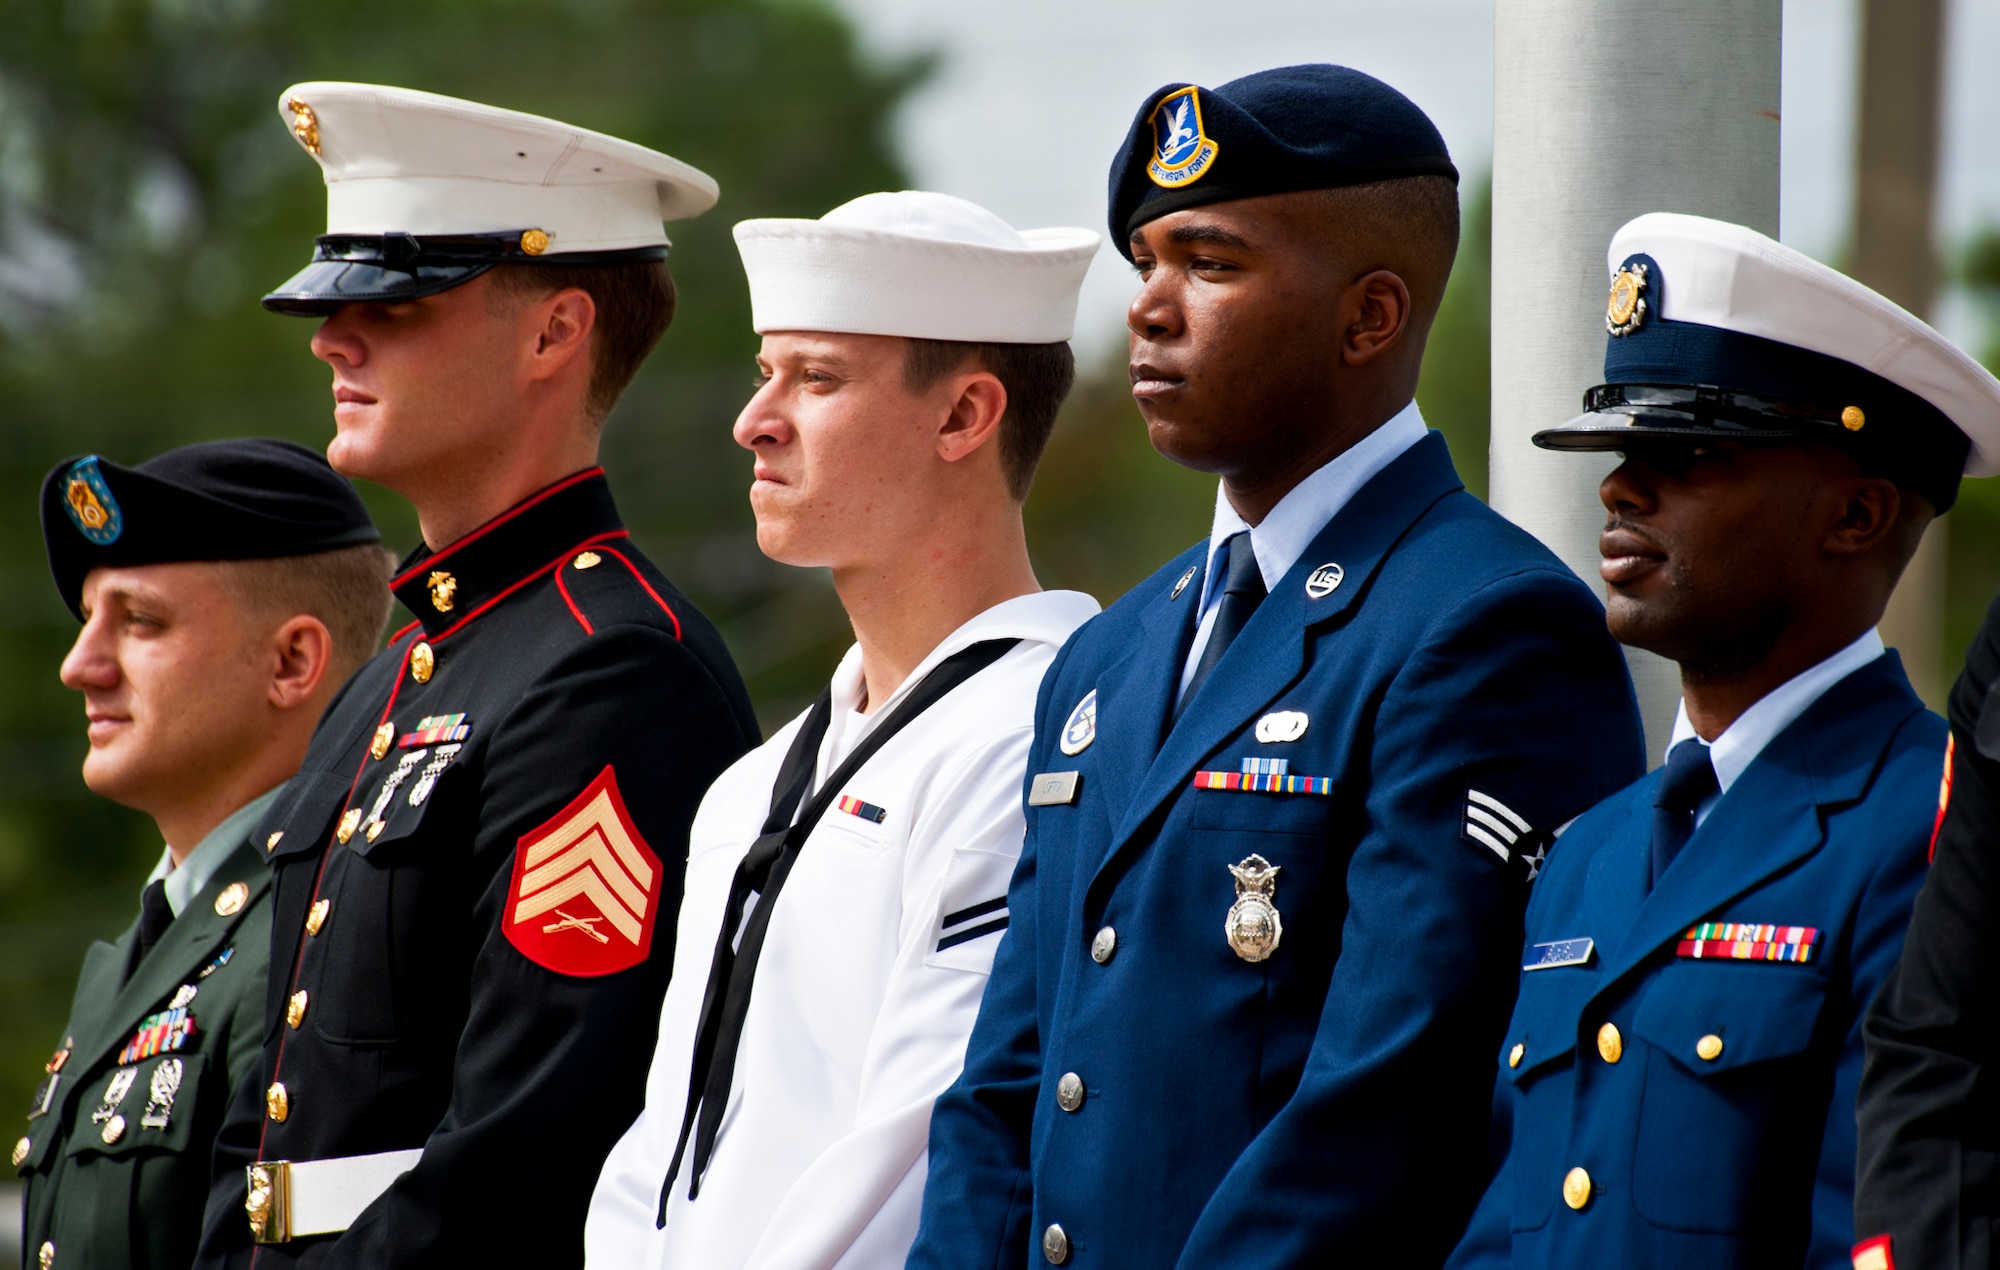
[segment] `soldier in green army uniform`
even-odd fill
[[[211,1150],[232,1090],[262,1050],[270,927],[269,873],[249,833],[301,761],[314,726],[350,673],[377,649],[388,617],[390,558],[354,489],[315,452],[282,440],[248,439],[184,447],[130,469],[92,455],[60,464],[44,482],[41,521],[61,598],[83,624],[60,678],[84,697],[90,744],[82,775],[94,793],[152,815],[167,846],[143,893],[139,918],[113,943],[97,942],[87,951],[68,1027],[38,1086],[10,1160],[25,1183],[24,1262],[28,1267],[187,1267],[194,1257],[209,1180]]]

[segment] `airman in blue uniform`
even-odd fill
[[[2000,384],[1917,319],[1829,268],[1743,227],[1691,216],[1651,213],[1626,225],[1611,241],[1606,382],[1585,395],[1586,415],[1534,437],[1543,448],[1623,453],[1599,491],[1608,515],[1600,540],[1611,633],[1680,663],[1684,695],[1664,767],[1580,817],[1553,848],[1529,905],[1518,1002],[1497,1056],[1496,1131],[1505,1159],[1449,1265],[1459,1267],[1846,1267],[1854,1239],[1855,1105],[1863,1063],[1861,1016],[1894,964],[1924,868],[1946,726],[1924,708],[1874,628],[1927,523],[1954,501],[1961,473],[2000,440]]]
[[[1644,770],[1636,703],[1598,601],[1553,555],[1464,492],[1445,447],[1412,403],[1423,343],[1456,249],[1456,176],[1434,125],[1388,85],[1343,67],[1304,66],[1259,73],[1214,90],[1174,84],[1147,99],[1112,170],[1111,230],[1142,278],[1129,315],[1133,388],[1156,449],[1221,479],[1212,538],[1182,554],[1072,638],[1043,680],[1028,768],[1026,844],[1007,899],[1011,916],[959,1081],[934,1108],[927,1193],[911,1266],[1318,1266],[1346,1256],[1410,1266],[1441,1261],[1486,1181],[1491,1058],[1510,1004],[1523,904],[1551,829]]]

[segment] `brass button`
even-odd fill
[[[1696,1045],[1696,1053],[1703,1061],[1713,1061],[1721,1055],[1724,1047],[1722,1039],[1717,1034],[1707,1034],[1700,1038]]]
[[[1621,1034],[1614,1024],[1607,1022],[1599,1030],[1597,1036],[1597,1046],[1599,1054],[1607,1064],[1615,1064],[1620,1061],[1623,1051]]]
[[[242,910],[249,898],[249,887],[239,880],[231,883],[219,893],[213,903],[214,912],[221,916],[231,916]]]
[[[435,666],[435,655],[430,645],[426,642],[418,642],[412,649],[409,660],[410,670],[413,680],[420,684],[427,683],[432,677]]]
[[[1519,1067],[1525,1056],[1525,1043],[1516,1043],[1509,1052],[1508,1063],[1511,1070]]]
[[[48,1270],[54,1264],[56,1249],[52,1241],[45,1241],[40,1247],[38,1254],[38,1263],[42,1270]]]
[[[601,563],[602,557],[596,552],[587,550],[578,554],[573,561],[573,567],[578,570],[587,570],[595,567]]]
[[[11,1157],[11,1162],[16,1168],[24,1162],[32,1147],[31,1139],[27,1136],[23,1136],[14,1146]]]
[[[287,1120],[289,1113],[289,1101],[287,1089],[281,1082],[273,1082],[267,1089],[265,1096],[268,1116],[273,1122],[282,1123]]]
[[[125,1118],[119,1114],[114,1114],[105,1122],[100,1131],[100,1135],[104,1143],[108,1145],[114,1144],[121,1139],[127,1126]]]
[[[293,994],[289,999],[286,1015],[288,1025],[293,1029],[297,1029],[301,1024],[305,1015],[308,1003],[308,993],[304,989]]]
[[[319,934],[324,925],[330,910],[330,899],[320,899],[312,904],[306,922],[306,930],[309,935],[315,936]]]
[[[342,845],[350,842],[358,827],[363,814],[360,808],[355,807],[347,810],[340,820],[337,831],[337,839]]]
[[[1865,425],[1866,419],[1865,412],[1858,406],[1848,405],[1841,411],[1840,420],[1844,428],[1851,432],[1859,432]]]
[[[282,840],[284,836],[284,831],[275,831],[268,836],[266,845],[267,853],[275,851]]]
[[[1593,1184],[1589,1174],[1581,1167],[1575,1167],[1568,1172],[1563,1181],[1562,1192],[1565,1204],[1573,1210],[1581,1210],[1587,1205],[1592,1196]]]
[[[373,842],[379,838],[386,828],[386,821],[376,820],[369,824],[365,834],[368,841]]]
[[[1048,1262],[1055,1265],[1062,1265],[1068,1260],[1070,1252],[1070,1244],[1066,1233],[1060,1225],[1052,1223],[1044,1231],[1041,1243],[1043,1254]]]
[[[1056,1092],[1056,1100],[1060,1108],[1066,1112],[1076,1112],[1082,1106],[1085,1095],[1085,1086],[1080,1076],[1075,1071],[1064,1074],[1059,1080]]]
[[[377,728],[370,745],[369,752],[373,759],[379,760],[385,757],[394,742],[395,728],[393,721],[386,721]]]
[[[1096,963],[1101,965],[1106,964],[1113,958],[1117,944],[1117,936],[1113,927],[1106,925],[1097,932],[1091,945],[1091,956]]]
[[[525,254],[533,256],[542,254],[547,250],[550,243],[549,234],[538,228],[532,228],[522,232],[519,241],[520,248]]]

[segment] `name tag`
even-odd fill
[[[1052,806],[1073,804],[1076,798],[1080,779],[1079,771],[1037,773],[1030,786],[1027,800],[1028,806]]]
[[[1581,966],[1588,963],[1594,953],[1594,940],[1589,937],[1533,944],[1529,951],[1529,960],[1521,967],[1525,971],[1532,971],[1563,967]]]

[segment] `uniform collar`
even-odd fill
[[[147,878],[147,883],[164,878],[164,893],[172,912],[177,918],[231,854],[249,839],[249,833],[271,804],[282,787],[282,783],[243,806],[222,821],[190,852],[177,868],[174,864],[170,846],[165,850],[159,863]]]
[[[1219,485],[1199,611],[1204,611],[1217,600],[1220,582],[1213,567],[1214,555],[1227,538],[1247,530],[1268,592],[1275,589],[1323,528],[1346,506],[1356,492],[1426,435],[1426,424],[1414,400],[1351,447],[1327,462],[1289,491],[1255,528],[1248,525],[1229,502],[1224,488]]]
[[[473,619],[554,563],[587,546],[627,536],[612,499],[602,468],[593,467],[550,485],[435,553],[422,545],[404,561],[391,581],[392,592],[419,620],[428,639],[438,639]]]

